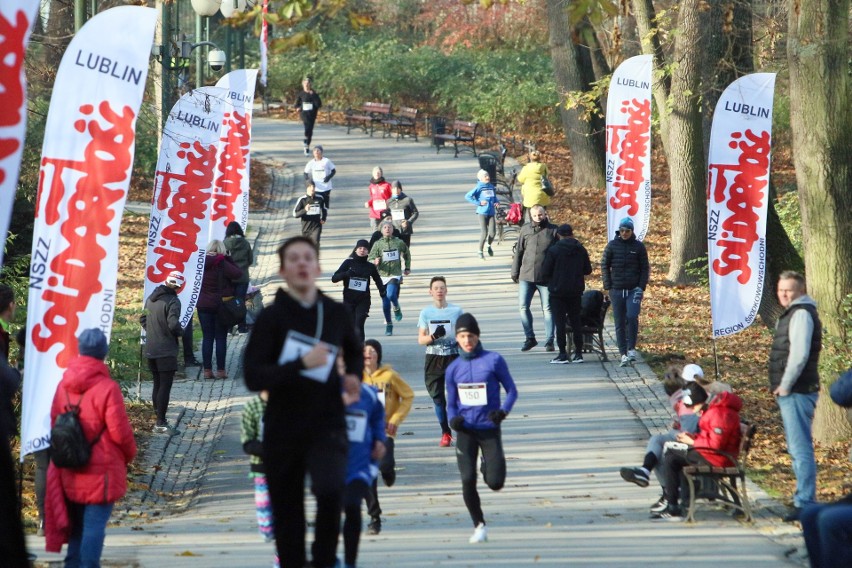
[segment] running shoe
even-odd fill
[[[486,525],[483,523],[479,523],[476,527],[473,534],[470,538],[468,543],[474,544],[488,542]]]
[[[665,510],[668,506],[668,502],[664,495],[662,495],[655,504],[651,506],[650,511],[652,513],[659,513]]]
[[[554,341],[550,340],[545,343],[545,351],[550,352],[556,351],[555,350]]]
[[[630,468],[625,467],[620,469],[620,475],[625,481],[633,483],[643,488],[649,486],[649,476],[643,469],[638,467]]]
[[[680,522],[684,520],[683,514],[680,508],[669,505],[666,509],[658,513],[652,514],[651,518],[655,520],[674,522]]]
[[[386,327],[385,334],[387,336],[392,336],[393,334],[393,324],[391,323],[386,323]]]
[[[308,146],[306,144],[304,147],[304,155],[308,156],[309,154],[310,156],[310,151]]]
[[[582,354],[578,353],[576,353],[572,356],[571,361],[571,363],[583,363],[584,361]]]
[[[373,536],[377,535],[381,533],[381,522],[380,518],[373,518],[368,525],[367,530],[367,534]]]
[[[443,433],[441,439],[439,443],[439,447],[450,447],[452,444],[453,439],[451,434],[449,433]]]
[[[620,367],[626,367],[630,365],[630,360],[627,355],[621,355]]]
[[[550,362],[550,364],[566,364],[570,363],[569,357],[568,357],[567,353],[560,353],[557,357],[553,358]]]
[[[403,315],[400,307],[395,307],[393,311],[394,311],[394,316],[396,321],[398,322],[402,320],[403,319]]]
[[[521,349],[522,353],[530,350],[538,344],[537,340],[534,338],[527,338],[524,343]]]
[[[493,257],[494,255],[492,247],[489,245],[487,248],[487,253],[488,255]]]
[[[637,359],[637,354],[636,350],[628,350],[627,356],[628,358],[631,363],[636,361]]]
[[[483,251],[480,250],[478,253],[478,255],[479,259],[483,259],[484,261],[484,255]]]
[[[158,424],[154,426],[153,431],[154,433],[163,434],[167,434],[170,436],[175,436],[181,433],[169,424]]]

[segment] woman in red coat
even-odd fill
[[[382,215],[388,208],[388,200],[391,198],[392,192],[391,184],[387,182],[383,176],[383,171],[381,167],[375,166],[372,171],[372,176],[369,187],[370,198],[363,206],[369,209],[369,216],[371,224],[371,230],[376,231],[383,217]]]
[[[51,463],[48,473],[48,491],[45,529],[48,551],[58,551],[66,535],[68,546],[65,562],[65,568],[99,566],[105,535],[105,529],[115,502],[126,494],[127,486],[127,466],[135,457],[137,449],[131,424],[126,413],[123,395],[117,382],[113,381],[103,360],[108,352],[107,338],[99,328],[82,331],[78,340],[79,356],[72,360],[57,388],[51,410],[51,426],[55,424],[57,416],[65,411],[68,405],[79,405],[79,419],[86,438],[92,442],[91,458],[85,466],[78,468],[58,468]],[[64,532],[65,504],[66,500],[70,533]]]

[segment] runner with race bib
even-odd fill
[[[411,257],[407,245],[400,239],[393,236],[394,227],[390,219],[385,219],[380,226],[382,237],[374,243],[367,259],[375,264],[382,279],[386,286],[386,294],[383,299],[383,309],[386,325],[385,335],[389,336],[393,335],[393,322],[391,318],[391,305],[393,305],[394,317],[395,321],[400,322],[403,316],[399,302],[399,290],[402,283],[403,277],[410,274]],[[405,267],[403,271],[403,260]]]
[[[332,276],[331,281],[335,283],[342,281],[344,286],[343,295],[343,305],[350,314],[361,341],[365,339],[365,324],[371,305],[370,279],[372,279],[381,297],[385,298],[386,288],[375,265],[368,262],[369,244],[367,240],[362,239],[357,241],[351,254],[340,266]]]

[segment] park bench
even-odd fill
[[[406,135],[413,136],[414,140],[418,141],[416,126],[419,109],[404,106],[399,108],[399,112],[392,115],[382,120],[383,130],[383,138],[387,136],[392,136],[395,129],[397,140]]]
[[[586,295],[595,296],[595,302],[600,305],[597,321],[592,324],[594,317],[586,313],[586,308],[584,305],[583,314],[583,325],[580,331],[584,337],[584,352],[592,353],[596,352],[600,354],[603,361],[609,361],[604,344],[603,333],[606,315],[611,303],[608,297],[604,297],[603,293],[596,290],[584,292],[584,304],[587,300]],[[568,335],[568,346],[572,344],[574,331],[569,322],[566,322],[566,331]]]
[[[370,136],[372,136],[376,125],[380,123],[391,116],[391,106],[389,103],[367,102],[362,105],[360,109],[349,109],[345,112],[347,125],[347,134],[349,134],[352,127],[355,126],[362,128],[366,134],[369,131]]]
[[[727,457],[733,465],[726,467],[718,467],[710,465],[693,465],[684,467],[682,471],[688,486],[689,498],[689,504],[686,518],[687,522],[694,522],[694,515],[697,499],[703,499],[715,502],[721,502],[735,509],[743,514],[745,522],[752,522],[753,518],[746,488],[746,462],[756,431],[756,426],[744,422],[740,424],[741,434],[741,439],[738,459],[724,452],[709,448],[700,448],[705,452],[710,452]]]
[[[441,129],[441,123],[437,123],[433,125],[433,143],[436,147],[436,153],[439,153],[446,143],[452,142],[454,149],[454,157],[458,157],[460,150],[459,144],[462,144],[461,151],[471,151],[475,157],[477,156],[476,147],[476,139],[479,134],[479,123],[459,120],[454,120],[451,125],[444,122]],[[451,126],[448,130],[447,126]]]

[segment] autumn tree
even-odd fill
[[[850,341],[843,324],[842,301],[852,290],[852,234],[848,215],[852,210],[852,99],[850,93],[849,0],[790,0],[788,6],[788,28],[787,51],[790,79],[791,123],[795,166],[802,222],[804,253],[809,293],[818,303],[825,331],[844,342]],[[818,441],[829,442],[849,434],[850,430],[843,413],[825,396],[821,396],[813,433]],[[825,382],[833,382],[837,377],[822,377]]]

